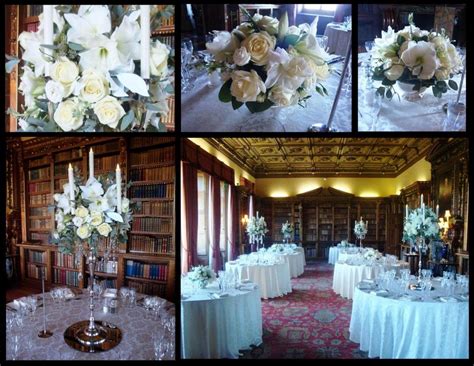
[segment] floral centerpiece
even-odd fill
[[[283,224],[282,227],[281,231],[284,237],[288,242],[294,230],[293,225],[294,224],[289,223],[287,219],[286,223]]]
[[[337,243],[337,247],[341,248],[345,248],[349,247],[349,242],[348,244],[347,240],[342,240],[338,245]]]
[[[422,92],[427,88],[431,87],[434,96],[440,97],[450,89],[457,90],[459,85],[452,79],[454,74],[458,73],[462,67],[462,61],[456,49],[443,29],[439,32],[422,30],[414,25],[412,13],[408,16],[409,25],[396,33],[389,25],[387,32],[382,31],[382,37],[375,39],[372,51],[372,58],[375,63],[372,76],[374,80],[379,80],[383,84],[378,88],[377,93],[391,99],[395,92],[393,86],[397,81],[402,90],[411,90],[415,92]],[[409,89],[404,88],[405,84],[409,84]]]
[[[248,233],[250,238],[250,242],[253,243],[255,239],[263,244],[263,236],[268,232],[267,225],[263,216],[262,217],[258,217],[258,213],[257,211],[257,216],[252,216],[249,220],[246,228],[246,232]]]
[[[192,282],[197,283],[200,288],[205,288],[209,282],[216,279],[216,275],[214,271],[208,266],[198,265],[200,266],[193,267],[189,273],[188,274],[188,279]]]
[[[382,258],[382,254],[378,251],[373,248],[367,248],[363,254],[363,258],[368,261],[378,260],[378,259]]]
[[[269,250],[274,253],[281,253],[285,252],[286,249],[284,245],[282,244],[275,244],[271,246]]]
[[[430,207],[419,207],[411,211],[405,219],[403,231],[403,240],[407,242],[415,243],[418,238],[422,238],[434,240],[439,240],[440,228],[438,224],[438,218],[435,212]]]
[[[360,221],[355,221],[354,232],[357,238],[360,239],[364,239],[368,231],[368,221],[364,222],[361,216]]]
[[[7,110],[17,119],[20,131],[33,132],[79,131],[83,132],[134,131],[167,131],[160,119],[168,114],[167,98],[174,94],[173,79],[173,69],[174,51],[158,40],[150,41],[150,24],[157,28],[161,20],[174,14],[174,6],[168,6],[161,10],[156,7],[132,5],[125,10],[121,5],[82,5],[78,7],[69,5],[44,5],[45,11],[39,16],[40,24],[37,32],[21,32],[18,40],[23,51],[21,59],[7,55],[6,71],[10,72],[16,64],[23,61],[21,78],[19,89],[25,99],[22,111]]]
[[[223,31],[213,31],[214,37],[212,42],[206,43],[207,50],[214,56],[214,61],[207,66],[212,70],[221,70],[224,81],[219,93],[219,101],[226,103],[231,103],[235,111],[245,104],[251,113],[264,111],[273,106],[285,107],[298,104],[304,106],[314,90],[323,96],[328,94],[326,89],[321,82],[329,76],[328,55],[319,45],[316,36],[318,18],[316,17],[312,24],[302,24],[298,26],[289,26],[287,12],[279,20],[275,18],[258,14],[252,16],[241,6],[241,11],[248,16],[248,21],[241,24],[231,32]]]

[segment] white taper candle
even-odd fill
[[[93,178],[94,176],[94,155],[93,150],[94,149],[90,148],[89,155],[89,178]]]
[[[140,8],[141,12],[140,15],[141,37],[140,43],[141,45],[141,65],[140,63],[141,71],[141,77],[145,79],[149,79],[150,77],[150,23],[150,5],[141,5]]]
[[[423,204],[423,194],[421,194],[420,201],[420,206],[424,205]]]
[[[407,219],[409,215],[409,213],[408,204],[406,204],[406,212],[405,213]]]
[[[436,216],[439,217],[439,204],[437,204],[436,207]]]
[[[74,184],[73,169],[71,164],[69,163],[68,171],[69,189],[69,196],[70,200],[74,201]]]
[[[121,172],[119,164],[117,164],[116,171],[116,176],[117,196],[117,212],[120,213],[122,212],[121,208],[122,204],[121,187]]]
[[[43,43],[48,45],[52,45],[53,43],[53,5],[43,5]],[[46,49],[46,53],[51,54],[53,50],[49,49]]]

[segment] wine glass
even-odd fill
[[[319,46],[325,51],[327,52],[328,48],[328,36],[322,35],[318,35],[320,36],[316,36]]]
[[[187,39],[181,42],[181,60],[182,68],[181,66],[182,88],[182,93],[186,93],[192,89],[193,85],[190,81],[190,73],[189,66],[192,58],[193,52],[193,44],[191,40]]]

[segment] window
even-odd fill
[[[197,251],[198,255],[207,255],[210,241],[209,222],[210,215],[209,212],[210,207],[209,203],[210,195],[210,179],[209,175],[203,172],[199,171],[197,175],[198,203],[198,230]]]
[[[299,4],[297,5],[298,13],[323,14],[326,15],[334,15],[336,11],[338,5],[336,4]]]
[[[221,209],[221,213],[220,236],[220,242],[219,244],[220,250],[224,257],[224,261],[226,261],[227,257],[226,255],[228,243],[228,210],[229,206],[228,197],[229,196],[228,191],[228,183],[222,181],[220,183]]]

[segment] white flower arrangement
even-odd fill
[[[38,32],[22,32],[19,36],[19,43],[23,51],[21,59],[7,55],[6,71],[10,72],[17,63],[24,61],[19,89],[26,100],[22,112],[9,109],[9,113],[17,118],[20,132],[65,132],[156,131],[167,131],[160,119],[168,114],[167,99],[174,94],[173,75],[174,50],[156,40],[150,43],[150,77],[148,83],[141,77],[140,64],[141,27],[139,23],[140,11],[137,6],[130,5],[126,10],[120,5],[81,5],[76,12],[71,5],[56,5],[53,10],[54,31],[52,35],[52,44],[43,44],[45,31],[44,14],[39,15],[40,23]],[[157,27],[161,20],[174,14],[174,6],[169,6],[160,11],[152,5],[150,19],[153,27]]]
[[[304,107],[313,90],[324,96],[329,94],[322,83],[331,74],[327,63],[328,55],[319,45],[316,36],[318,17],[310,24],[303,24],[289,27],[288,20],[288,14],[284,13],[280,20],[275,18],[258,14],[252,16],[242,7],[242,12],[247,15],[249,20],[241,24],[231,32],[223,31],[213,31],[214,37],[212,42],[206,43],[206,48],[214,57],[214,61],[208,65],[209,71],[220,70],[226,81],[222,86],[219,93],[219,101],[232,104],[233,109],[239,109],[244,103],[251,113],[261,112],[273,106],[285,107],[298,104]]]
[[[216,275],[214,271],[208,266],[198,265],[200,266],[193,267],[189,273],[188,274],[188,279],[193,282],[197,282],[199,286],[199,287],[204,288],[209,282],[214,280],[216,279]]]
[[[372,248],[368,248],[364,251],[363,256],[363,258],[366,260],[370,261],[375,260],[382,258],[382,254],[376,250]]]
[[[443,28],[440,33],[421,29],[415,26],[413,19],[413,14],[409,14],[409,25],[396,33],[389,25],[387,32],[383,31],[381,37],[374,40],[374,47],[372,51],[372,57],[375,63],[372,76],[374,80],[383,82],[376,92],[391,99],[395,93],[393,86],[397,81],[413,85],[413,90],[419,91],[423,88],[432,87],[433,95],[440,98],[450,88],[454,90],[458,89],[457,83],[451,79],[453,75],[459,72],[462,67],[462,60]]]
[[[294,230],[293,225],[287,221],[282,226],[282,227],[281,231],[285,238],[291,238],[291,236]]]
[[[438,218],[435,212],[429,207],[425,207],[424,210],[421,208],[417,208],[411,211],[405,219],[403,231],[403,241],[410,241],[415,244],[417,238],[421,237],[426,239],[439,240],[439,236],[440,228],[438,224]]]
[[[347,240],[342,240],[338,245],[337,243],[337,247],[341,248],[345,248],[349,247],[349,242],[348,244]]]
[[[366,235],[368,231],[366,223],[363,222],[361,217],[361,220],[355,223],[354,232],[358,239],[359,238],[365,238]]]
[[[273,244],[269,249],[270,252],[277,253],[281,253],[285,252],[286,248],[285,245],[281,244]]]
[[[127,233],[130,229],[130,224],[133,219],[129,200],[122,194],[120,207],[117,207],[117,184],[111,180],[112,176],[95,178],[91,176],[83,185],[77,174],[74,180],[74,199],[70,200],[70,183],[63,185],[64,193],[60,194],[54,194],[56,228],[52,236],[52,243],[60,246],[60,250],[65,253],[72,253],[80,255],[86,254],[88,248],[96,256],[101,239],[109,238],[113,251],[119,242],[127,242]]]
[[[249,220],[247,225],[246,232],[250,235],[257,236],[261,236],[265,235],[268,231],[266,222],[265,221],[264,217],[258,217],[252,216]]]

